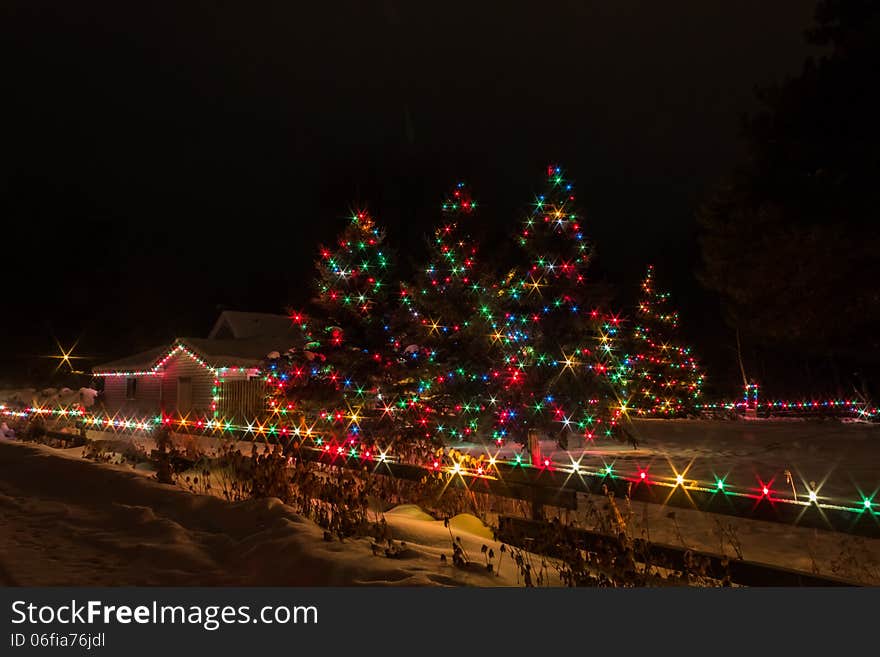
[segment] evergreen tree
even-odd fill
[[[616,354],[620,320],[594,305],[595,295],[587,275],[592,253],[576,203],[572,184],[565,179],[560,167],[552,166],[548,168],[544,193],[537,196],[518,236],[518,242],[528,262],[524,269],[511,272],[499,286],[506,298],[504,312],[495,314],[493,338],[504,347],[504,355],[493,374],[493,394],[496,410],[496,439],[512,437],[522,441],[529,428],[553,436],[565,447],[569,434],[578,433],[589,439],[612,436],[624,404],[618,396],[625,379],[625,367]]]
[[[669,306],[669,293],[655,290],[653,265],[649,265],[643,281],[632,334],[634,353],[629,359],[635,388],[630,404],[634,411],[640,415],[653,416],[677,416],[689,413],[700,397],[704,375],[690,348],[682,346],[676,341],[679,322],[678,313]]]
[[[880,196],[877,180],[880,175],[880,133],[876,128],[880,107],[880,88],[875,81],[880,64],[880,3],[876,0],[819,0],[807,42],[823,48],[821,54],[806,61],[800,73],[758,92],[759,109],[745,120],[741,130],[746,156],[707,199],[698,214],[702,228],[702,283],[720,295],[728,322],[750,349],[762,351],[762,370],[779,384],[804,389],[803,369],[792,378],[792,359],[806,360],[807,370],[827,381],[834,380],[837,394],[849,394],[852,384],[865,391],[880,373],[880,302],[876,282],[880,276],[880,237],[875,218]]]
[[[420,329],[419,347],[432,356],[431,363],[424,371],[426,395],[435,413],[433,421],[434,437],[439,440],[455,440],[472,438],[479,430],[486,408],[485,398],[492,353],[484,303],[487,276],[480,262],[478,244],[472,235],[477,205],[466,186],[459,182],[441,204],[442,219],[429,242],[427,264],[417,271],[411,284],[404,286],[403,297],[411,319]]]
[[[312,314],[292,311],[291,316],[303,333],[303,347],[283,355],[268,364],[270,404],[279,414],[289,416],[288,421],[337,440],[358,440],[364,430],[372,429],[382,415],[379,409],[388,402],[383,397],[383,388],[391,388],[399,377],[398,369],[401,344],[391,333],[389,319],[393,317],[397,301],[391,291],[393,271],[384,243],[384,234],[366,211],[357,211],[341,234],[334,249],[322,248],[316,265],[317,282]]]

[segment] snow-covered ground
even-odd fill
[[[639,443],[636,450],[630,444],[599,440],[585,445],[570,441],[568,450],[561,450],[553,441],[541,441],[542,454],[558,465],[569,465],[577,461],[585,469],[600,470],[607,464],[623,474],[634,474],[640,469],[647,469],[651,476],[672,478],[686,471],[685,478],[713,485],[717,477],[724,478],[727,487],[755,491],[767,483],[778,496],[806,498],[809,490],[815,490],[821,498],[828,497],[860,504],[863,494],[869,496],[880,490],[880,424],[787,420],[721,421],[699,420],[634,420],[631,427]],[[456,449],[473,454],[487,453],[501,459],[512,459],[519,448],[512,443],[498,449],[472,444],[456,445]],[[790,471],[796,489],[794,494],[784,473]],[[880,494],[876,499],[880,509]]]
[[[369,539],[326,542],[321,529],[275,499],[231,503],[153,481],[150,470],[84,461],[81,448],[61,449],[0,439],[0,585],[355,585],[359,584],[504,586],[522,584],[509,558],[501,562],[500,577],[483,571],[481,545],[494,549],[497,565],[501,545],[493,540],[491,530],[475,517],[466,514],[453,518],[448,528],[413,505],[405,505],[384,513],[393,539],[407,544],[400,558],[373,556]],[[774,523],[727,517],[697,511],[619,500],[630,535],[662,543],[737,556],[737,546],[743,558],[874,585],[880,584],[880,541]],[[451,538],[459,536],[475,567],[464,571],[451,565]],[[579,514],[592,502],[602,504],[602,498],[582,496]]]
[[[406,547],[399,557],[373,556],[369,539],[324,542],[322,529],[273,498],[231,504],[211,496],[196,495],[170,485],[162,485],[129,467],[92,463],[81,458],[82,447],[64,450],[0,439],[0,585],[441,585],[514,586],[520,583],[509,559],[501,565],[499,575],[489,574],[482,566],[481,546],[486,545],[498,555],[500,544],[491,539],[491,531],[473,516],[463,515],[451,519],[449,528],[414,507],[401,507],[384,514],[395,541],[405,541]],[[465,570],[452,566],[451,536],[458,537],[475,565]]]

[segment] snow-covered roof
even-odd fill
[[[177,341],[190,349],[204,360],[206,364],[212,367],[255,367],[272,351],[284,352],[293,347],[302,347],[302,339],[295,335],[287,336],[259,336],[243,339],[216,339],[182,338]]]
[[[200,358],[210,367],[255,367],[272,351],[284,352],[292,347],[301,347],[303,342],[302,334],[287,316],[278,314],[223,311],[207,338],[178,338],[173,342],[136,354],[95,366],[92,370],[95,374],[149,371],[179,345],[185,346]]]
[[[142,352],[105,363],[97,365],[92,368],[93,373],[98,374],[114,372],[124,372],[145,371],[152,367],[171,350],[172,346],[165,344]]]
[[[208,367],[217,368],[257,367],[266,356],[273,351],[283,352],[293,347],[302,347],[302,338],[295,334],[288,336],[261,336],[244,339],[215,340],[203,338],[178,338],[173,343],[93,367],[93,373],[98,374],[148,372],[180,345],[200,358]]]
[[[242,339],[263,336],[282,336],[294,333],[295,329],[290,318],[284,315],[235,311],[223,311],[218,318],[207,338],[212,339]]]

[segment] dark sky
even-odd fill
[[[237,309],[275,311],[305,298],[317,242],[332,240],[352,205],[365,204],[387,228],[391,242],[411,252],[434,221],[442,193],[457,179],[467,179],[484,208],[484,221],[491,230],[514,229],[550,161],[563,165],[573,180],[599,253],[599,267],[628,301],[647,261],[656,263],[660,283],[670,288],[698,349],[711,353],[726,339],[716,302],[696,284],[695,206],[711,184],[737,161],[738,116],[755,108],[752,89],[797,72],[808,51],[802,36],[813,14],[811,0],[548,2],[182,2],[166,3],[5,1],[0,9],[4,129],[0,178],[4,299],[1,380],[28,371],[32,355],[54,351],[53,335],[67,344],[80,337],[81,352],[106,358],[182,335],[205,335],[221,303]]]

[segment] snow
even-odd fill
[[[500,577],[486,572],[480,549],[485,544],[499,554],[500,543],[486,539],[492,533],[474,517],[454,519],[449,528],[416,508],[405,508],[384,514],[394,541],[405,540],[407,547],[397,559],[373,555],[369,539],[324,542],[323,530],[274,498],[229,503],[214,497],[193,494],[174,486],[160,484],[127,467],[92,463],[81,459],[82,448],[63,450],[0,439],[0,585],[365,585],[460,585],[505,586],[518,584],[511,560],[502,564]],[[473,568],[460,569],[451,564],[451,532],[462,539],[463,547],[475,563]],[[448,562],[441,564],[440,555],[445,554]]]
[[[47,407],[66,406],[79,402],[79,392],[66,387],[59,389],[52,387],[39,390],[32,388],[16,388],[0,390],[0,403],[9,404],[20,404],[26,406],[43,406]]]
[[[322,529],[273,498],[232,503],[155,482],[151,469],[83,461],[82,447],[61,449],[0,439],[0,552],[0,585],[453,585],[508,586],[521,584],[509,558],[501,562],[500,575],[486,573],[482,545],[494,551],[499,564],[500,546],[489,527],[472,514],[459,514],[446,524],[413,505],[402,505],[375,516],[386,520],[392,540],[406,542],[399,557],[374,556],[368,539],[325,542]],[[734,547],[718,533],[721,525],[733,531],[744,559],[880,585],[880,541],[774,523],[742,519],[659,505],[618,501],[631,535],[663,543],[736,556]],[[451,541],[459,539],[473,566],[461,570],[451,565]],[[604,499],[583,495],[578,508],[604,503]]]
[[[416,505],[410,504],[402,504],[384,513],[387,519],[393,520],[397,518],[424,521],[432,521],[435,519],[429,515]]]
[[[449,525],[454,531],[481,537],[487,540],[492,540],[494,537],[492,530],[484,525],[482,521],[470,514],[458,514],[449,520]]]
[[[91,408],[94,404],[95,400],[98,395],[98,391],[92,388],[83,387],[79,389],[79,397],[81,405],[86,408]]]

